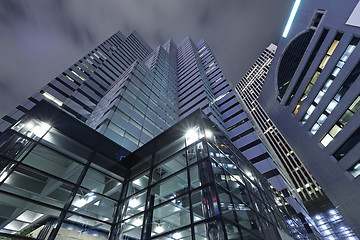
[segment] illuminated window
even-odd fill
[[[355,145],[359,143],[360,139],[360,128],[358,128],[343,144],[339,147],[333,155],[339,162],[348,152],[352,150]]]
[[[358,38],[354,38],[346,49],[336,66],[333,70],[329,78],[325,83],[322,88],[314,99],[313,104],[314,105],[318,104],[329,88],[341,70],[345,63],[348,58],[354,50],[359,40]],[[341,89],[334,100],[330,102],[326,109],[326,112],[330,114],[336,106],[340,100],[339,95],[341,98],[340,94],[343,94],[344,90],[343,86]],[[302,119],[301,121],[304,125],[311,114],[308,109],[306,114]],[[334,46],[332,45],[327,53],[331,53],[335,50],[331,48]],[[306,91],[305,92],[305,94],[309,94]],[[348,56],[345,59],[344,56]]]
[[[84,63],[81,62],[81,64],[91,71],[92,72],[93,72],[95,71]]]
[[[65,75],[70,81],[75,82],[75,80],[71,78],[71,77],[65,74]]]
[[[344,113],[325,136],[320,142],[325,148],[330,143],[346,124],[356,113],[360,108],[360,96],[358,96]]]
[[[359,75],[360,73],[360,62],[358,62],[358,63],[339,89],[337,93],[333,99],[328,105],[322,115],[321,115],[317,121],[317,122],[322,121],[319,119],[323,117],[322,116],[326,114],[325,120],[326,119],[328,115],[332,113],[332,112],[340,101],[342,97],[346,94],[347,90],[351,87],[353,83]],[[315,134],[317,130],[311,129],[311,133]],[[345,114],[347,113],[346,111]]]
[[[342,35],[343,34],[338,33],[335,38],[324,57],[319,65],[317,70],[314,74],[306,88],[300,100],[293,111],[293,115],[297,115],[298,112],[303,103],[309,94],[312,88],[316,82],[319,77],[322,70],[323,69],[324,69],[330,58],[332,54],[336,48]],[[301,122],[305,123],[304,119],[303,118]]]
[[[81,76],[77,73],[75,71],[71,70],[72,73],[79,78],[84,81],[86,81],[86,79]]]
[[[206,74],[212,71],[215,67],[214,65],[213,67],[211,67],[208,71],[207,69]]]
[[[56,98],[52,95],[42,90],[40,90],[40,93],[46,98],[52,101],[58,105],[61,106],[63,105],[63,102]]]
[[[348,171],[351,175],[355,178],[360,175],[360,159],[356,164],[351,167]]]
[[[96,50],[98,54],[99,53],[104,59],[107,59],[100,51]],[[96,54],[95,55],[98,57]]]

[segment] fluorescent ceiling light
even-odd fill
[[[284,31],[282,37],[286,38],[288,35],[289,31],[291,27],[296,14],[300,4],[301,0],[296,0],[293,7],[287,23]]]

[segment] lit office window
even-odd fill
[[[348,46],[338,62],[332,72],[328,79],[323,86],[315,98],[311,106],[316,106],[320,101],[327,91],[337,76],[347,60],[356,47],[357,43],[359,42],[359,38],[354,38]],[[327,112],[330,113],[336,107],[337,103],[336,101],[330,103],[327,109]],[[310,117],[311,113],[309,113],[310,107],[307,111],[307,112],[303,118],[302,117],[301,123],[305,124],[308,118]]]
[[[349,169],[348,170],[349,173],[355,178],[360,175],[360,159],[356,164]]]
[[[331,56],[335,50],[338,45],[340,40],[342,36],[342,34],[338,33],[335,38],[324,57],[319,65],[317,70],[314,74],[306,88],[300,100],[293,111],[293,114],[296,116],[300,108],[310,92],[312,88],[316,82],[322,70],[324,69],[328,62]]]
[[[323,42],[327,35],[329,31],[328,29],[324,29],[313,51],[310,57],[302,71],[300,76],[292,90],[290,95],[287,101],[286,102],[286,106],[288,106],[291,102],[296,93],[297,92],[300,85],[304,79],[305,76],[313,62],[314,58],[316,57],[319,50],[323,43]]]
[[[40,93],[46,98],[52,101],[58,105],[58,106],[62,106],[63,104],[64,103],[52,95],[42,90],[40,90]]]
[[[309,131],[313,134],[315,134],[319,128],[315,125],[320,124],[321,127],[321,125],[332,112],[340,101],[341,99],[346,93],[350,88],[355,80],[356,80],[360,73],[360,60],[358,63],[350,74],[339,89],[335,96],[334,97],[330,102],[319,118],[313,126],[311,130]]]
[[[72,73],[79,78],[84,81],[86,81],[86,79],[81,76],[77,73],[75,71],[71,70]]]
[[[346,124],[356,113],[360,108],[360,94],[353,102],[349,107],[339,119],[325,136],[325,137],[320,140],[321,144],[325,147],[330,143]]]

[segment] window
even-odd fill
[[[342,34],[338,33],[335,38],[324,57],[319,65],[317,70],[314,74],[306,88],[300,100],[293,111],[293,114],[296,116],[300,108],[305,100],[309,94],[312,88],[316,82],[319,77],[321,73],[322,69],[324,69],[328,62],[331,56],[335,50],[342,36]],[[304,122],[303,119],[302,122]]]
[[[349,107],[334,125],[321,141],[320,141],[323,146],[326,147],[341,130],[346,124],[355,114],[359,109],[360,107],[360,94],[352,103]]]
[[[360,175],[360,159],[358,162],[349,169],[348,170],[349,173],[355,178]]]
[[[355,145],[359,143],[360,139],[360,128],[358,128],[345,142],[342,146],[337,149],[337,150],[333,155],[339,162]]]
[[[337,93],[333,99],[328,105],[324,112],[323,111],[323,116],[326,112],[326,115],[332,114],[331,113],[337,105],[338,103],[348,90],[359,75],[360,73],[360,60],[358,63],[339,89]],[[311,131],[314,135],[316,132],[317,131],[313,131],[313,129]],[[355,106],[357,104],[356,102]],[[316,120],[319,121],[319,120],[320,119]],[[354,107],[357,108],[359,107]]]

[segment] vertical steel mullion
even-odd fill
[[[149,177],[147,188],[146,191],[146,199],[144,213],[143,221],[143,225],[141,233],[141,239],[150,239],[151,235],[151,226],[153,214],[154,200],[154,199],[151,195],[151,190],[150,186],[152,182],[153,176],[153,169],[155,158],[155,157],[157,150],[157,142],[155,139],[153,145],[154,152],[153,150],[152,155],[150,162]],[[151,218],[150,220],[148,219]]]
[[[114,215],[113,220],[110,231],[109,236],[109,240],[116,240],[120,232],[120,229],[119,229],[121,218],[122,216],[119,215],[120,209],[122,209],[124,205],[124,200],[123,200],[126,196],[129,186],[128,177],[129,179],[129,171],[128,169],[127,177],[124,179],[123,184],[121,191],[120,196],[117,203],[116,208]]]
[[[67,214],[72,202],[73,202],[74,199],[78,190],[79,190],[81,184],[85,177],[85,176],[96,153],[97,152],[93,151],[86,163],[83,167],[84,167],[77,181],[75,186],[61,212],[55,224],[55,228],[52,230],[48,240],[54,240],[57,234],[60,229],[61,225]]]

